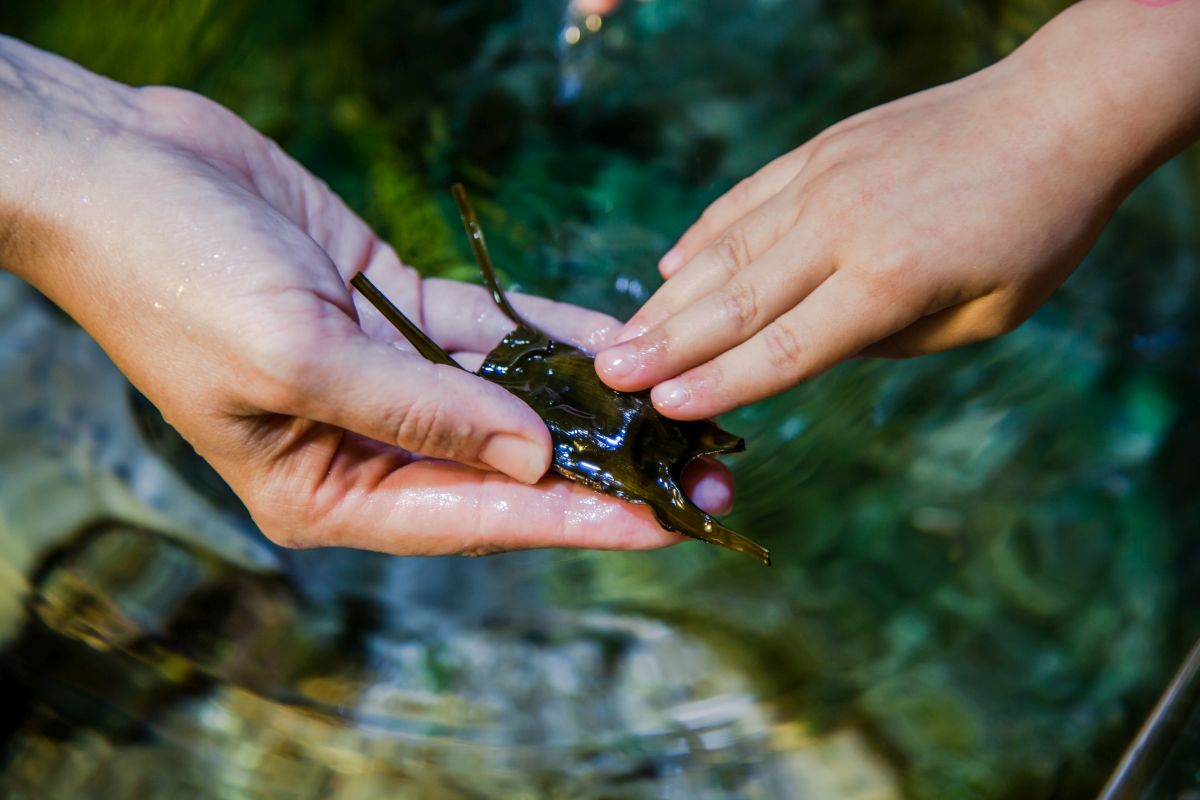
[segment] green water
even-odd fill
[[[36,554],[26,607],[6,649],[5,691],[23,698],[2,724],[7,792],[20,797],[261,796],[1077,798],[1097,791],[1187,649],[1199,636],[1200,566],[1200,156],[1194,151],[1160,169],[1124,206],[1082,269],[1031,322],[1003,340],[909,363],[856,363],[724,420],[750,447],[733,461],[741,493],[730,525],[773,549],[771,571],[696,543],[653,554],[529,553],[471,562],[281,553],[268,573],[250,571],[218,546],[183,545],[120,524],[67,532]],[[412,263],[429,274],[473,277],[447,188],[454,179],[468,182],[505,278],[528,290],[627,315],[655,288],[655,260],[712,198],[757,167],[852,112],[973,70],[1005,54],[1064,4],[1029,0],[867,2],[629,0],[573,45],[563,35],[575,21],[560,2],[322,2],[46,3],[0,9],[0,28],[127,82],[186,85],[226,103],[328,181]],[[243,525],[226,491],[142,408],[141,421],[155,448],[235,526]]]

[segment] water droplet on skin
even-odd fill
[[[585,496],[581,495],[565,509],[565,514],[568,526],[573,527],[598,526],[608,521],[621,511],[612,501],[605,501],[601,495]]]
[[[586,341],[586,345],[593,353],[597,351],[607,344],[609,340],[616,332],[617,328],[613,326],[606,326],[590,333]]]

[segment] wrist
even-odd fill
[[[1062,141],[1064,156],[1103,179],[1118,201],[1156,168],[1200,137],[1200,0],[1180,0],[1170,5],[1154,5],[1133,0],[1084,0],[1056,17],[1007,60],[1026,76],[1031,98],[1050,119],[1053,132]]]
[[[72,193],[88,198],[91,168],[107,144],[132,128],[137,119],[136,90],[103,78],[67,61],[0,34],[0,109],[5,123],[0,127],[0,157],[7,166],[0,175],[0,266],[42,289],[49,273],[69,268],[75,239],[85,221],[80,215],[66,212],[63,201]]]

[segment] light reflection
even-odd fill
[[[819,734],[779,720],[735,659],[671,625],[629,614],[555,612],[519,623],[473,625],[451,612],[424,626],[411,615],[375,622],[342,601],[307,603],[282,576],[252,572],[156,534],[117,526],[93,530],[48,559],[31,589],[32,617],[0,661],[23,701],[9,713],[5,770],[0,775],[0,797],[133,798],[131,775],[163,797],[406,797],[415,784],[421,797],[635,797],[668,795],[688,798],[755,797],[764,783],[793,798],[816,786],[821,797],[896,800],[897,777],[860,734],[844,729]],[[510,584],[480,582],[486,562],[469,563],[472,589],[494,608]],[[606,516],[611,508],[597,498],[585,498],[575,521]],[[55,736],[65,721],[78,734],[65,739]],[[422,569],[438,571],[445,562],[430,558]]]
[[[571,10],[580,15],[603,15],[611,13],[619,8],[621,4],[621,0],[574,0],[571,4]]]

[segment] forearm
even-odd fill
[[[1086,166],[1112,176],[1114,192],[1122,196],[1154,169],[1200,138],[1200,0],[1156,2],[1149,0],[1083,0],[1053,20],[1019,50],[1011,60],[1044,83],[1048,92],[1037,103],[1049,105],[1062,124],[1055,129],[1063,139],[1065,157],[1087,160]]]

